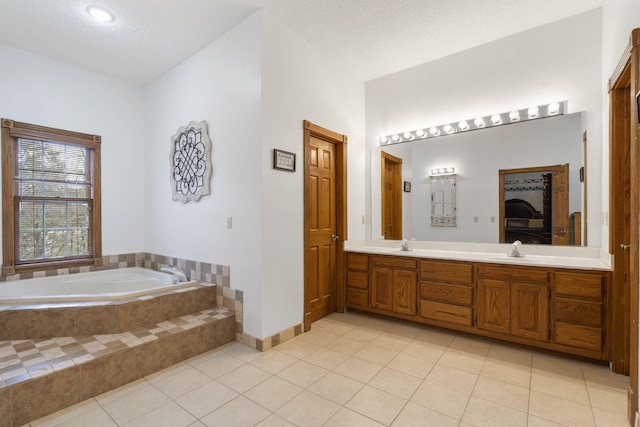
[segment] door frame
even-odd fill
[[[402,225],[403,220],[402,213],[402,158],[397,157],[383,151],[381,151],[381,233],[386,239],[385,220],[385,207],[388,202],[384,186],[386,181],[385,178],[387,174],[385,166],[387,162],[394,165],[394,168],[392,174],[395,186],[393,190],[395,197],[393,201],[394,204],[392,208],[394,212],[394,217],[396,221],[396,224],[394,228],[395,236],[400,236],[398,240],[402,239]]]
[[[613,331],[612,349],[612,371],[621,373],[628,372],[630,379],[628,392],[627,415],[628,420],[633,426],[638,409],[638,336],[639,260],[640,220],[638,212],[640,205],[640,128],[638,106],[635,98],[640,95],[640,27],[632,31],[628,45],[609,81],[609,150],[610,154],[609,173],[609,253],[613,255],[613,276],[610,326]],[[615,200],[628,195],[629,201],[622,213],[615,208]],[[629,257],[628,269],[618,260]],[[624,165],[625,176],[620,178],[619,168],[620,164]],[[628,217],[628,227],[624,224]]]
[[[338,312],[344,312],[345,307],[344,262],[344,242],[348,239],[347,230],[347,145],[348,139],[346,135],[339,134],[304,119],[303,123],[304,143],[304,279],[306,284],[309,271],[308,265],[310,236],[309,229],[311,222],[310,166],[310,145],[312,136],[335,145],[335,151],[336,157],[335,162],[336,174],[335,178],[336,216],[336,232],[338,237],[335,254],[336,278],[336,306]],[[304,310],[303,314],[304,322],[304,331],[309,331],[311,327],[311,322],[307,315],[308,311],[308,299],[306,293],[306,285],[304,285]]]

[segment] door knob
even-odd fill
[[[338,240],[339,237],[336,235],[331,235],[332,240],[334,241]]]
[[[629,250],[631,247],[631,245],[629,245],[621,244],[620,247],[622,250]]]

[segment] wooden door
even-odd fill
[[[547,341],[549,336],[549,292],[546,286],[530,284],[511,283],[511,333],[521,337],[543,341]]]
[[[417,315],[417,272],[414,270],[409,270],[395,269],[393,272],[393,294],[392,298],[393,306],[393,311],[400,314],[413,315]]]
[[[478,306],[477,310],[478,316],[478,328],[490,331],[503,333],[507,334],[510,333],[510,283],[505,281],[486,279],[479,279],[478,284]]]
[[[304,266],[304,322],[305,330],[310,330],[311,322],[335,311],[344,309],[343,258],[343,242],[346,237],[346,137],[304,121],[305,153]]]
[[[569,201],[569,164],[553,167],[552,188],[552,245],[568,245],[570,240]]]
[[[374,267],[371,271],[370,296],[370,306],[378,309],[392,311],[393,309],[393,294],[394,270],[390,267]]]
[[[382,173],[381,174],[382,186],[381,202],[382,210],[381,214],[382,224],[382,234],[386,240],[402,240],[402,159],[391,155],[383,151],[381,154]]]

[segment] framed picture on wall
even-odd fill
[[[296,154],[294,153],[281,150],[277,149],[273,149],[273,168],[293,172],[295,172],[296,164]]]

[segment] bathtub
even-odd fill
[[[49,303],[79,301],[107,301],[124,299],[152,293],[168,291],[192,286],[198,282],[192,281],[174,284],[172,282],[172,275],[145,268],[132,267],[128,268],[45,277],[4,282],[0,283],[0,304],[43,303]]]

